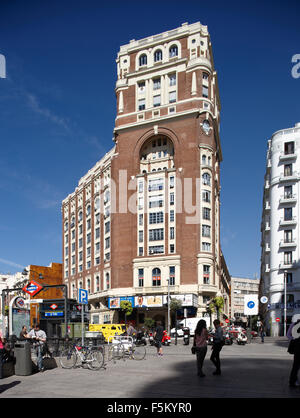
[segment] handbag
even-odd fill
[[[192,354],[196,354],[196,346],[192,346],[191,349]]]
[[[291,354],[295,354],[297,352],[295,351],[300,351],[300,338],[296,338],[298,339],[291,339],[289,343],[287,351]]]

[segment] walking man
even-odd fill
[[[162,355],[163,357],[162,347],[162,343],[163,333],[164,329],[163,329],[161,321],[157,321],[157,326],[154,333],[154,343],[157,349],[157,355],[161,357]]]
[[[220,322],[217,318],[213,323],[215,327],[215,331],[213,339],[212,353],[210,359],[212,361],[216,368],[215,372],[212,373],[215,375],[221,375],[221,373],[220,352],[224,344],[224,342],[223,331],[221,327]]]

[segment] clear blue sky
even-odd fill
[[[29,264],[47,265],[52,261],[61,263],[61,201],[74,190],[79,179],[111,148],[116,106],[114,90],[116,78],[116,58],[120,45],[128,43],[132,39],[138,39],[178,27],[184,22],[193,23],[198,21],[208,26],[213,45],[215,65],[218,73],[221,99],[221,140],[223,155],[221,178],[221,243],[230,273],[237,276],[253,277],[260,269],[260,229],[267,140],[277,130],[291,126],[300,121],[300,80],[291,77],[292,56],[300,53],[300,1],[175,1],[125,1],[104,2],[90,0],[66,1],[0,0],[0,53],[5,55],[7,63],[7,79],[0,79],[0,197],[0,272],[15,272]]]

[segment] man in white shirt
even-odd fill
[[[42,330],[40,328],[38,322],[31,331],[27,334],[27,338],[31,338],[35,341],[34,343],[35,349],[36,347],[37,359],[38,367],[39,371],[43,372],[44,371],[43,362],[43,348],[47,338],[46,333]]]

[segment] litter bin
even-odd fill
[[[190,328],[188,327],[184,327],[183,330],[183,341],[184,345],[189,345],[190,339]]]
[[[31,375],[32,373],[31,347],[31,343],[24,341],[26,342],[19,342],[15,344],[14,349],[14,356],[16,360],[15,363],[15,375],[24,376]]]

